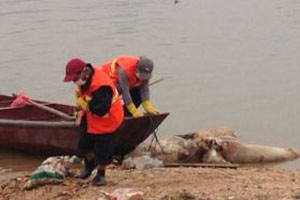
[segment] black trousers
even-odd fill
[[[96,164],[107,165],[111,163],[114,152],[115,146],[115,141],[117,134],[118,131],[115,132],[117,133],[98,134],[92,134],[87,132],[87,122],[86,115],[84,115],[81,122],[80,127],[80,135],[78,143],[78,148],[83,156],[88,153],[93,152],[94,154],[94,160]]]

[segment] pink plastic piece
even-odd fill
[[[18,107],[25,107],[23,106],[29,105],[29,101],[28,103],[29,96],[23,93],[21,93],[17,95],[16,99],[12,102],[10,106],[15,108]]]

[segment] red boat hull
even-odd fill
[[[65,121],[58,116],[30,105],[22,108],[13,108],[9,107],[10,103],[14,98],[0,94],[0,148],[7,150],[18,150],[23,152],[41,155],[74,155],[78,154],[77,148],[77,144],[79,136],[79,127],[73,122]],[[116,155],[123,155],[129,152],[146,139],[160,124],[163,120],[167,117],[168,113],[162,113],[162,114],[150,116],[146,116],[139,118],[126,118],[121,130],[118,134],[116,141]],[[61,111],[70,115],[73,113],[74,107],[69,105],[47,103],[42,101],[43,104]]]
[[[0,120],[0,148],[3,149],[20,150],[28,153],[32,153],[42,155],[68,155],[77,154],[76,145],[78,139],[79,133],[79,128],[73,125],[54,124],[50,122],[46,122],[34,123],[26,121],[14,121]]]

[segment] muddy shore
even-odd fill
[[[2,184],[0,190],[0,200],[21,200],[72,199],[76,200],[91,199],[97,199],[102,191],[111,192],[118,188],[133,188],[143,192],[145,199],[170,200],[177,200],[181,199],[185,200],[196,199],[206,200],[227,199],[250,200],[257,199],[261,200],[286,199],[300,199],[300,169],[262,168],[239,168],[235,169],[213,168],[192,168],[188,167],[172,168],[160,168],[144,170],[122,170],[116,166],[107,170],[107,175],[108,185],[100,187],[91,186],[90,180],[84,181],[80,181],[74,177],[64,180],[63,184],[57,185],[47,185],[29,191],[22,189],[29,176],[24,175],[20,175],[6,183]],[[80,173],[78,168],[75,173]]]

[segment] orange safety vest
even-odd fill
[[[114,80],[115,84],[119,79],[117,71],[117,67],[120,67],[127,73],[128,77],[129,81],[128,79],[129,87],[130,89],[141,85],[145,82],[144,81],[139,79],[136,75],[136,68],[139,57],[135,56],[118,56],[117,58],[112,61],[109,61],[103,64],[101,67],[105,73],[106,73]]]
[[[98,67],[94,69],[94,73],[91,82],[90,86],[87,91],[81,92],[80,90],[80,95],[84,100],[88,101],[93,92],[97,90],[102,86],[110,86],[113,91],[113,97],[111,106],[108,112],[105,116],[101,116],[94,114],[90,111],[86,111],[87,123],[87,132],[93,134],[105,134],[112,133],[120,126],[123,121],[124,117],[124,113],[120,97],[114,83],[108,75],[101,70],[102,69]]]

